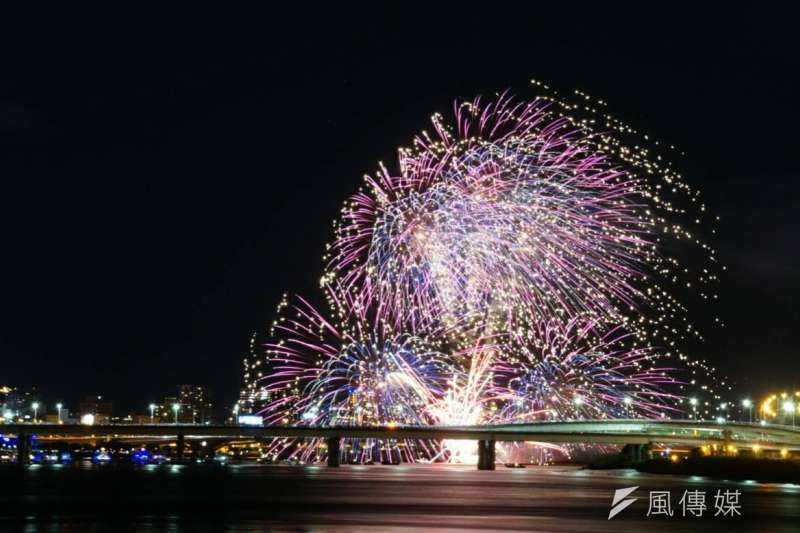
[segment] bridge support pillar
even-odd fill
[[[723,442],[723,446],[722,455],[731,455],[732,433],[730,429],[726,429],[722,431]]]
[[[478,443],[478,470],[495,470],[496,449],[494,440],[480,440]]]
[[[177,436],[176,445],[176,464],[184,464],[185,441],[185,437],[183,433],[179,433]]]
[[[633,463],[641,462],[649,458],[649,446],[644,444],[628,444],[623,447],[621,453],[624,455]]]
[[[327,467],[340,467],[340,437],[327,437],[327,448],[328,452],[327,461]]]
[[[26,465],[30,463],[31,444],[30,435],[22,432],[17,435],[17,465]]]

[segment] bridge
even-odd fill
[[[351,427],[243,426],[217,426],[174,424],[148,425],[100,425],[10,424],[0,425],[0,433],[18,436],[18,464],[28,462],[31,434],[47,440],[64,440],[82,437],[126,439],[133,438],[167,438],[177,440],[178,460],[182,460],[184,439],[222,438],[230,440],[245,439],[292,438],[326,439],[328,447],[328,466],[339,466],[340,439],[433,440],[469,440],[478,442],[478,469],[494,469],[495,442],[526,442],[556,444],[592,444],[623,445],[633,459],[643,459],[645,448],[654,443],[698,447],[706,445],[767,450],[800,450],[800,429],[788,426],[689,420],[634,419],[630,420],[588,420],[481,426],[409,426]]]

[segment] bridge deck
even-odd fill
[[[542,422],[536,423],[488,426],[442,427],[433,426],[425,427],[391,426],[379,427],[306,427],[278,426],[259,427],[184,425],[94,425],[12,424],[0,425],[0,434],[35,434],[41,437],[58,438],[88,436],[122,438],[151,437],[221,438],[244,439],[285,437],[294,438],[337,438],[489,440],[522,442],[608,444],[644,444],[650,442],[696,445],[725,441],[740,446],[759,446],[765,449],[800,449],[800,429],[784,426],[733,423],[721,424],[705,421],[671,420],[597,420],[592,421]]]

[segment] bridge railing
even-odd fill
[[[340,439],[431,440],[453,439],[478,441],[480,453],[479,468],[492,469],[494,462],[494,445],[499,441],[563,444],[610,444],[629,445],[637,450],[652,443],[679,444],[695,446],[712,443],[753,447],[800,450],[800,430],[783,426],[765,426],[736,423],[718,424],[706,421],[652,420],[591,420],[483,426],[411,426],[355,427],[267,426],[261,427],[192,425],[188,424],[74,426],[54,424],[0,424],[0,434],[14,434],[21,438],[17,449],[22,458],[32,433],[44,438],[66,439],[78,437],[103,438],[163,438],[176,439],[180,443],[189,438],[255,439],[266,438],[302,438],[325,439],[330,449],[337,449]],[[331,458],[330,466],[337,466],[339,462]]]

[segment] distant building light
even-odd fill
[[[81,417],[80,422],[83,425],[85,425],[89,426],[94,425],[95,421],[95,416],[92,414],[86,414]]]
[[[238,418],[238,422],[240,425],[251,426],[261,426],[263,422],[262,418],[260,416],[250,415],[239,415]]]

